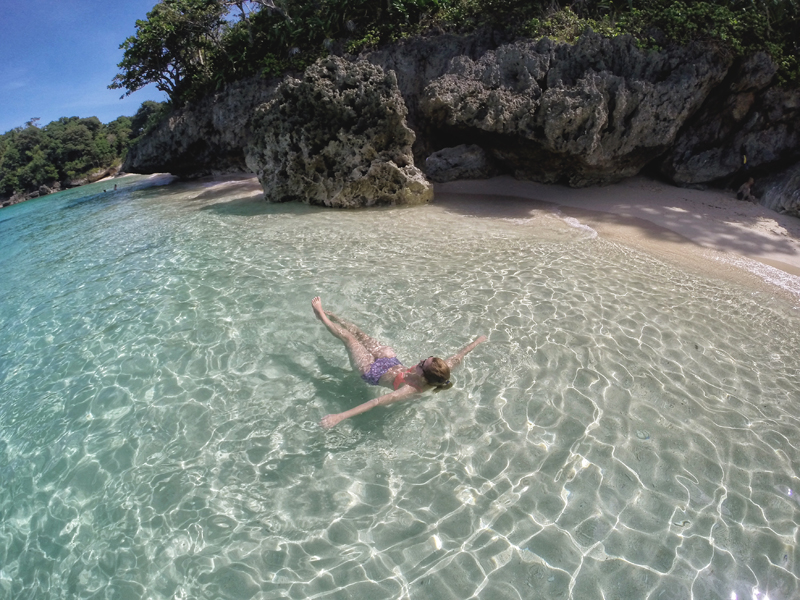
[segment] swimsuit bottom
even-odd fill
[[[395,366],[402,366],[402,363],[395,357],[383,357],[375,360],[370,366],[369,371],[361,376],[363,380],[372,385],[379,385],[379,381],[382,375]]]

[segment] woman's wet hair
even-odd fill
[[[427,383],[437,387],[437,389],[446,389],[452,386],[450,379],[450,369],[447,363],[439,357],[430,357],[430,361],[426,359],[427,364],[422,367],[424,377]]]

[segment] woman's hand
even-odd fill
[[[465,356],[481,343],[487,341],[487,336],[481,335],[455,355],[449,358],[445,362],[447,363],[451,370],[458,366]]]
[[[328,414],[321,420],[320,425],[325,429],[330,429],[336,425],[345,418],[339,414]]]

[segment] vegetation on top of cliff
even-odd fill
[[[74,117],[64,117],[40,127],[37,118],[31,119],[22,127],[18,127],[0,135],[0,197],[6,197],[38,191],[41,186],[56,187],[85,179],[89,174],[120,164],[130,142],[155,124],[162,114],[163,104],[147,100],[133,117],[122,116],[107,124],[102,124],[97,117],[82,118]]]
[[[630,33],[642,48],[656,48],[698,40],[720,44],[739,56],[765,49],[778,64],[781,83],[800,83],[800,38],[795,34],[800,28],[800,0],[709,0],[697,2],[662,0],[161,0],[144,19],[136,22],[137,33],[123,42],[124,58],[110,87],[131,93],[150,83],[167,93],[175,106],[236,80],[256,75],[269,76],[292,70],[302,70],[320,56],[332,51],[350,53],[432,28],[464,32],[484,27],[500,28],[512,35],[573,40],[588,28],[609,36]]]
[[[543,19],[535,17],[525,21],[521,29],[531,37],[547,37],[572,43],[588,28],[609,37],[625,34],[631,35],[642,49],[656,49],[672,44],[684,45],[694,41],[714,43],[725,46],[736,55],[742,56],[761,51],[768,52],[778,67],[778,76],[781,83],[800,83],[800,40],[795,33],[800,25],[800,11],[796,0],[773,1],[763,0],[716,2],[710,1],[688,2],[668,0],[651,0],[638,8],[631,2],[629,7],[620,6],[620,2],[608,2],[608,10],[599,18],[591,13],[580,13],[566,7]]]

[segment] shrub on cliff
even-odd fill
[[[760,50],[768,52],[779,67],[778,77],[785,82],[800,82],[800,42],[796,33],[800,28],[800,0],[710,0],[697,2],[660,0],[255,0],[162,0],[136,25],[137,33],[123,42],[124,58],[110,87],[130,93],[150,83],[166,92],[175,106],[230,82],[254,75],[270,76],[293,70],[301,70],[332,50],[354,52],[434,26],[464,31],[486,26],[529,37],[545,36],[572,42],[587,28],[608,36],[630,33],[643,48],[701,40],[726,45],[734,54],[750,54]]]

